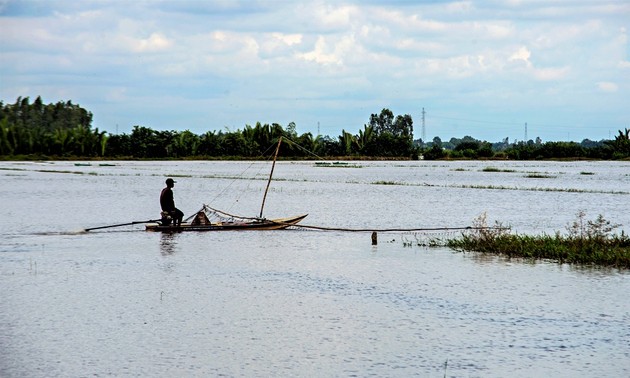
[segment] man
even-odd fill
[[[184,215],[183,212],[176,208],[174,202],[174,198],[172,189],[174,186],[175,181],[171,178],[166,179],[166,187],[161,191],[160,200],[161,207],[163,212],[167,212],[173,220],[173,224],[175,227],[180,226]]]

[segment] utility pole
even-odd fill
[[[425,119],[425,115],[426,113],[424,107],[422,109],[422,128],[421,137],[424,144],[426,144],[426,138]]]
[[[320,123],[318,120],[317,125],[317,134],[318,136],[321,135],[320,132]]]
[[[527,143],[528,139],[528,134],[527,125],[527,121],[525,124],[524,138],[524,142]]]

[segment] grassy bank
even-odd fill
[[[451,239],[446,242],[447,246],[459,251],[469,251],[536,260],[546,259],[562,263],[592,265],[630,269],[630,237],[623,232],[614,235],[613,230],[621,226],[606,220],[601,216],[591,221],[585,219],[585,214],[580,212],[576,221],[567,227],[568,233],[563,235],[558,232],[554,235],[537,235],[533,236],[513,234],[507,228],[499,227],[487,227],[485,214],[476,219],[473,230],[459,238]]]

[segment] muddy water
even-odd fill
[[[0,245],[0,376],[27,377],[108,375],[123,376],[470,376],[474,377],[533,376],[626,376],[630,374],[630,273],[623,271],[574,267],[547,262],[536,263],[457,253],[444,248],[408,247],[428,235],[416,233],[380,233],[378,246],[371,246],[370,234],[297,230],[274,232],[171,234],[144,233],[141,225],[84,233],[83,228],[155,218],[159,210],[157,200],[165,175],[176,176],[175,202],[188,215],[206,204],[238,214],[258,215],[269,164],[244,162],[114,162],[115,166],[76,166],[71,162],[23,163],[4,162],[0,164],[0,195],[4,209]],[[365,228],[468,226],[481,212],[521,233],[563,232],[581,209],[591,219],[600,214],[629,231],[630,163],[417,162],[360,162],[360,168],[326,168],[307,163],[279,162],[264,211],[270,217],[309,213],[304,224],[340,228]]]

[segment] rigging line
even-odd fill
[[[210,203],[214,202],[218,198],[222,196],[236,181],[241,179],[248,170],[255,164],[259,162],[258,159],[263,158],[266,162],[272,158],[268,155],[269,151],[276,147],[277,143],[276,143],[270,144],[265,151],[264,151],[255,158],[256,159],[251,161],[249,165],[239,174],[224,188],[215,195],[210,201]],[[239,194],[232,204],[228,209],[228,210],[232,208],[239,200],[244,193],[245,192],[240,191]],[[254,177],[259,173],[260,173],[265,166],[261,164]],[[202,208],[200,211],[204,209]]]
[[[315,157],[320,160],[328,160],[324,158],[307,149],[291,139],[287,137],[284,137],[284,138],[288,143],[289,144],[294,146],[310,155]]]
[[[300,228],[327,231],[359,232],[424,232],[447,231],[470,230],[508,230],[511,228],[501,227],[446,227],[424,228],[353,228],[331,227],[308,225],[294,224],[291,228]],[[273,222],[280,224],[288,224],[283,222]]]
[[[313,152],[305,148],[296,142],[292,140],[287,138],[291,144],[292,144],[312,155],[317,157],[320,160],[328,160],[330,159],[325,159],[319,156]],[[387,190],[387,185],[377,185],[377,188],[374,190],[379,194],[389,197],[390,193]],[[406,206],[408,205],[402,197],[396,196],[394,200]],[[362,182],[360,177],[351,173],[352,172],[346,172],[347,175],[355,178],[358,183]],[[364,185],[372,185],[374,182],[365,182]],[[346,185],[350,182],[345,182]]]
[[[251,220],[257,220],[261,218],[256,217],[247,217],[231,214],[227,212],[213,208],[208,205],[204,205],[204,209],[210,210],[216,213],[222,214],[232,218],[244,219]]]
[[[210,201],[212,204],[215,200],[223,195],[236,181],[241,179],[244,175],[253,165],[257,163],[257,160],[253,160],[246,167],[243,171],[239,174],[225,187],[214,196]],[[269,157],[267,157],[267,153],[271,148],[275,147],[275,144],[271,144],[262,154],[258,155],[259,158],[265,157],[265,160],[269,161]],[[240,199],[240,194],[234,202],[232,206]],[[263,168],[265,167],[261,166],[256,174],[260,172]],[[241,194],[242,196],[242,191]]]

